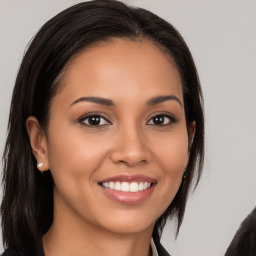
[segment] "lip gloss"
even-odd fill
[[[124,204],[138,204],[142,202],[148,198],[152,193],[155,187],[155,184],[152,184],[151,187],[147,188],[146,190],[135,192],[128,192],[118,191],[116,190],[103,187],[101,187],[103,190],[106,196],[107,196],[113,200]]]
[[[152,193],[157,183],[156,180],[150,177],[142,175],[131,175],[133,176],[125,175],[119,175],[102,180],[99,184],[104,192],[106,196],[115,201],[120,203],[127,204],[138,204],[142,202],[148,198]]]

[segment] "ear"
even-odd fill
[[[26,121],[26,127],[28,134],[32,151],[37,161],[37,167],[39,171],[44,172],[42,171],[47,171],[49,168],[48,160],[47,147],[47,142],[45,132],[42,130],[38,121],[34,116],[29,116]]]
[[[192,146],[195,133],[196,127],[196,122],[194,121],[190,123],[188,129],[188,134],[189,144],[188,151],[189,153]]]

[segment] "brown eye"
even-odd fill
[[[161,126],[170,124],[176,121],[174,117],[164,114],[160,114],[158,115],[157,115],[151,118],[147,124],[150,125],[152,125]]]
[[[91,116],[87,116],[81,119],[80,122],[86,125],[91,126],[101,126],[109,124],[109,122],[103,117],[99,115],[89,115]]]

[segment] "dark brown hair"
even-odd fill
[[[150,40],[163,49],[172,57],[176,64],[182,80],[184,103],[187,124],[196,121],[196,129],[193,143],[190,148],[190,157],[187,169],[186,177],[183,181],[176,196],[170,206],[156,221],[153,233],[154,239],[159,241],[167,218],[177,219],[177,235],[183,219],[187,199],[193,178],[198,182],[201,175],[204,156],[204,124],[202,94],[197,71],[190,52],[184,40],[173,26],[153,13],[140,8],[130,7],[121,2],[112,0],[99,0],[80,3],[69,8],[60,13],[46,23],[39,31],[30,44],[22,61],[17,77],[13,93],[8,128],[8,135],[3,158],[4,168],[3,183],[4,187],[3,198],[1,206],[3,239],[5,247],[13,248],[26,255],[38,255],[38,245],[42,236],[51,226],[53,219],[53,181],[50,171],[43,175],[37,171],[35,159],[32,152],[25,124],[26,120],[29,116],[35,116],[43,128],[47,128],[51,100],[58,90],[62,72],[70,59],[88,47],[100,42],[114,38],[145,39]]]

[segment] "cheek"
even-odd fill
[[[48,146],[49,166],[55,185],[55,206],[59,209],[71,209],[76,212],[82,212],[87,210],[82,207],[84,207],[92,202],[94,198],[95,180],[96,176],[95,174],[100,168],[106,153],[106,145],[102,145],[98,142],[89,138],[79,131],[79,132],[68,133],[68,129],[62,131],[58,130],[58,133],[51,133],[51,136],[48,141]],[[79,205],[83,205],[80,210]]]
[[[160,180],[159,188],[161,191],[161,196],[162,212],[170,205],[176,194],[180,186],[185,168],[186,168],[188,160],[188,140],[186,130],[184,133],[178,134],[172,138],[163,140],[155,146],[155,154],[157,161],[157,163],[161,170],[162,176],[159,180]]]
[[[154,153],[157,157],[158,161],[158,164],[163,167],[162,168],[166,176],[172,175],[175,176],[180,174],[180,172],[183,172],[187,164],[189,155],[188,152],[188,137],[186,131],[178,133],[174,135],[167,136],[163,138],[162,139],[158,137],[158,142],[155,141],[154,144],[155,144]]]
[[[105,149],[106,145],[91,139],[80,131],[76,132],[70,132],[66,129],[62,128],[62,130],[58,130],[58,132],[54,133],[52,128],[51,136],[48,141],[48,156],[49,166],[55,181],[55,182],[62,182],[66,181],[68,185],[74,180],[83,180],[84,177],[89,182],[92,175],[100,166],[105,156]]]

